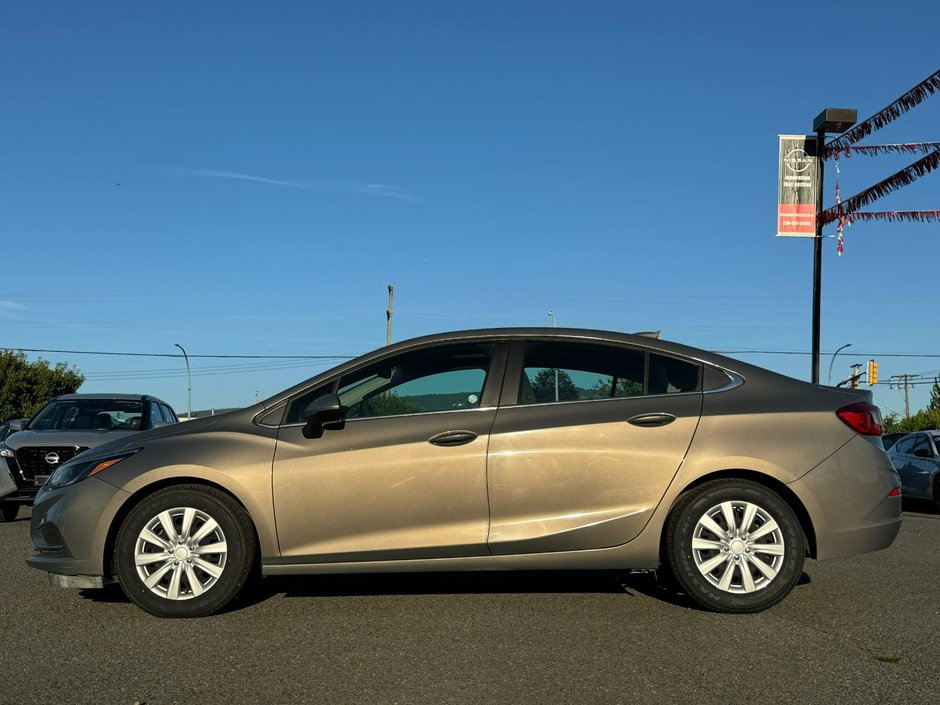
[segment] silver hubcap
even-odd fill
[[[164,511],[149,520],[139,534],[135,546],[135,563],[138,575],[152,593],[169,600],[186,600],[200,596],[217,582],[226,566],[227,546],[223,531],[214,519],[203,511],[188,507],[179,507]]]
[[[736,594],[751,593],[766,587],[775,579],[783,564],[785,548],[782,532],[774,518],[763,508],[749,502],[729,501],[712,507],[699,520],[693,532],[692,553],[698,570],[713,585],[723,591]]]

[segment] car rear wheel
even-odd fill
[[[159,617],[196,617],[209,615],[224,607],[236,596],[248,577],[255,558],[254,530],[245,510],[228,495],[214,488],[196,485],[181,485],[158,491],[133,508],[121,525],[116,542],[116,567],[119,581],[126,595],[140,607]]]
[[[0,521],[5,522],[11,522],[15,520],[18,514],[20,505],[13,502],[4,502],[0,504]]]
[[[681,587],[691,598],[708,609],[719,612],[744,613],[761,611],[781,601],[792,589],[801,576],[805,551],[805,542],[799,522],[790,506],[778,495],[761,484],[747,480],[731,479],[710,482],[693,489],[680,500],[669,519],[666,540],[666,558],[674,576]]]

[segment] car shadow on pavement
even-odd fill
[[[670,605],[698,611],[707,611],[684,593],[666,576],[656,572],[594,571],[547,571],[481,572],[277,576],[264,578],[255,576],[220,614],[239,611],[280,597],[289,598],[376,596],[538,594],[621,594],[630,597],[645,596]],[[130,602],[118,585],[113,583],[102,589],[80,590],[81,597],[97,603],[114,604]],[[796,586],[810,584],[811,578],[804,571]]]
[[[288,598],[361,596],[539,594],[621,594],[631,597],[644,596],[679,607],[701,611],[706,611],[677,587],[668,577],[656,572],[596,571],[538,571],[488,572],[482,571],[470,573],[426,573],[278,576],[254,581],[231,606],[231,610],[238,610],[282,596]],[[810,584],[810,578],[804,571],[796,585]]]

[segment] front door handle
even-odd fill
[[[676,416],[664,412],[654,413],[642,414],[631,417],[627,422],[633,425],[643,427],[650,427],[663,426],[671,423],[676,420]]]
[[[457,431],[448,431],[437,434],[428,439],[428,442],[434,445],[447,447],[463,445],[471,442],[477,438],[479,435],[470,431],[459,430]]]

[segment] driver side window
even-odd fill
[[[381,362],[347,375],[340,379],[337,393],[343,406],[348,408],[346,416],[350,419],[449,411],[475,408],[480,405],[486,378],[493,355],[493,345],[465,344],[419,351]]]

